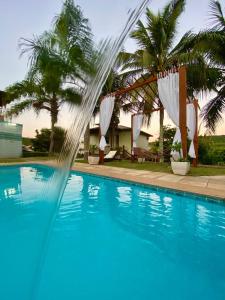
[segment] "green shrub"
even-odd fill
[[[207,136],[203,136],[199,138],[199,159],[200,163],[208,165],[218,164],[221,165],[225,164],[225,142],[224,144],[224,148],[220,147],[217,147],[215,142],[214,141],[213,136],[212,138]]]
[[[164,151],[163,156],[164,154],[164,160],[165,162],[169,162],[170,161],[171,153],[170,155],[174,136],[176,131],[176,128],[174,128],[168,125],[169,126],[163,126],[164,128],[164,135],[163,139]],[[159,152],[159,140],[158,138],[155,142],[151,143],[151,146],[150,151],[155,154]]]
[[[41,152],[48,152],[50,144],[50,140],[51,130],[46,128],[44,128],[40,130],[40,133],[37,129],[36,132],[36,137],[32,140],[33,146],[34,151]],[[65,136],[65,131],[63,128],[59,127],[55,127],[54,141],[54,145],[53,152],[58,153],[61,151],[62,146],[64,142]]]

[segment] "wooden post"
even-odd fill
[[[104,151],[102,151],[99,147],[99,164],[104,164]],[[101,136],[101,132],[100,123],[99,125],[99,144],[100,142]],[[101,103],[104,98],[105,97],[101,97],[100,100],[100,105],[101,107]]]
[[[183,66],[179,68],[179,123],[181,135],[181,140],[183,155],[184,159],[188,158],[187,157],[187,128],[186,105],[187,93],[186,74],[186,68],[187,67]]]
[[[193,159],[193,166],[196,167],[197,167],[198,163],[198,143],[199,145],[198,136],[198,107],[199,109],[198,101],[199,100],[195,99],[193,101],[194,108],[195,106],[196,120],[196,127],[194,139],[194,147],[196,156],[197,157]]]
[[[104,164],[104,151],[100,150],[99,151],[99,164]]]
[[[104,164],[104,151],[100,149],[99,150],[99,164]],[[101,135],[101,130],[99,125],[99,141],[100,143]]]
[[[134,162],[133,147],[133,120],[134,114],[132,114],[131,117],[131,161]]]
[[[164,109],[162,104],[160,100],[159,99],[160,113],[159,118],[160,122],[160,126],[159,141],[159,152],[160,162],[164,162],[164,129],[163,125],[164,121]]]

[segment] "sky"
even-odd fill
[[[26,56],[20,57],[20,51],[18,45],[20,37],[31,38],[35,35],[39,35],[50,28],[54,18],[60,11],[63,1],[59,0],[0,0],[0,27],[1,31],[0,54],[0,90],[4,90],[9,85],[17,81],[23,80],[26,74],[28,67],[28,59]],[[139,2],[138,0],[75,0],[76,4],[80,5],[85,15],[89,20],[96,42],[106,37],[118,34],[120,29],[126,20],[127,12]],[[209,0],[187,0],[186,9],[180,20],[178,30],[177,41],[186,31],[191,30],[196,32],[210,26],[209,15]],[[35,133],[35,129],[45,127],[50,127],[50,120],[48,114],[42,112],[37,118],[33,112],[26,112],[21,116],[12,120],[23,125],[23,136],[33,137]],[[151,0],[149,6],[152,10],[156,11],[164,6],[169,0]],[[152,124],[148,130],[155,136],[158,134],[158,127],[153,124],[157,124],[157,113],[153,119]],[[62,110],[59,120],[59,125],[66,127],[69,125],[65,114],[65,110]],[[125,43],[125,48],[129,51],[134,51],[136,47],[133,41],[129,40]],[[217,133],[221,134],[225,132],[225,125],[224,123],[217,127]],[[129,120],[123,117],[122,120],[128,126]],[[202,104],[207,100],[203,99]],[[167,118],[165,122],[169,122]]]

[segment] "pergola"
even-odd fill
[[[187,158],[188,153],[187,144],[188,133],[187,126],[187,104],[193,103],[195,111],[195,131],[193,140],[194,148],[196,156],[193,160],[193,166],[197,166],[198,160],[198,100],[194,98],[195,99],[190,100],[187,96],[187,80],[186,67],[182,66],[157,75],[146,78],[142,76],[131,85],[128,81],[128,86],[125,87],[116,91],[112,94],[115,98],[120,100],[124,105],[130,105],[131,119],[131,150],[133,147],[133,124],[134,116],[138,115],[143,113],[143,110],[146,101],[152,101],[152,105],[151,109],[144,111],[144,114],[151,113],[165,109],[160,98],[158,93],[154,90],[153,83],[155,86],[160,78],[168,76],[169,72],[172,73],[178,73],[179,77],[179,126],[181,137],[181,142],[183,154],[183,158]],[[104,163],[104,151],[100,149],[99,153],[100,159],[100,163]],[[103,102],[107,96],[102,99]],[[101,128],[100,130],[100,137],[101,135]]]

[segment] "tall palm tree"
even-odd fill
[[[90,73],[94,72],[91,62],[93,50],[92,37],[91,31],[88,25],[88,21],[83,15],[79,7],[74,5],[73,0],[66,0],[64,4],[61,12],[55,19],[54,26],[52,31],[46,32],[39,37],[35,37],[32,39],[22,39],[20,45],[22,50],[22,54],[28,53],[30,63],[27,78],[21,82],[13,85],[6,89],[10,101],[17,100],[16,104],[14,104],[8,112],[8,115],[17,115],[21,113],[26,109],[33,107],[37,113],[44,109],[50,113],[51,119],[51,126],[52,132],[49,152],[52,153],[54,142],[54,129],[58,119],[58,113],[61,105],[65,103],[73,104],[80,104],[83,88]]]
[[[139,48],[135,53],[124,53],[124,65],[123,70],[128,70],[128,75],[137,75],[141,73],[148,73],[149,75],[166,70],[173,62],[173,56],[171,55],[175,38],[179,18],[185,8],[185,0],[172,0],[162,10],[155,15],[148,7],[146,13],[146,25],[140,20],[138,21],[136,29],[131,33],[131,37],[135,40]],[[160,151],[163,155],[163,127],[164,111],[160,110]]]
[[[221,4],[219,1],[211,1],[210,4],[211,13],[212,29],[205,32],[200,33],[198,38],[199,40],[199,47],[206,53],[207,57],[211,64],[217,68],[220,72],[220,77],[218,78],[217,85],[215,89],[217,95],[212,99],[204,106],[201,114],[206,125],[212,132],[215,132],[216,126],[223,118],[223,114],[225,111],[225,50],[225,16],[224,16]]]
[[[42,78],[38,80],[24,80],[21,82],[16,83],[6,89],[6,92],[10,101],[15,100],[6,114],[11,117],[12,116],[17,116],[22,113],[26,110],[33,108],[36,113],[38,114],[43,110],[47,111],[50,115],[51,121],[51,132],[49,152],[51,154],[53,150],[54,146],[54,142],[55,126],[58,120],[58,116],[61,106],[65,103],[69,103],[72,105],[79,104],[81,100],[80,94],[75,90],[69,87],[63,88],[61,83],[57,87],[51,88],[45,80],[47,78]]]
[[[177,29],[179,18],[184,11],[186,2],[185,0],[171,0],[162,10],[155,14],[148,8],[146,12],[146,25],[142,21],[138,21],[137,28],[132,32],[131,36],[136,42],[138,46],[138,50],[133,53],[122,53],[121,56],[124,62],[123,70],[125,77],[139,76],[141,74],[148,76],[167,70],[173,66],[177,66],[180,64],[184,64],[188,65],[188,95],[193,96],[194,90],[198,91],[202,89],[211,88],[215,83],[215,72],[207,64],[207,62],[201,52],[195,46],[196,42],[196,38],[194,34],[188,31],[175,46],[175,44]],[[163,130],[164,110],[160,110],[160,128],[159,147],[162,158],[163,156]],[[158,104],[162,106],[161,102]]]

